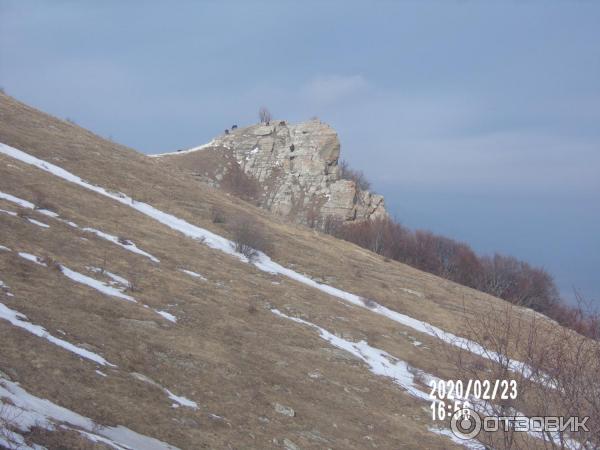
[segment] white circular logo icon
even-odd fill
[[[481,430],[482,426],[482,422],[480,417],[477,412],[469,408],[464,408],[459,410],[458,410],[452,415],[451,422],[451,429],[454,435],[459,438],[465,440],[475,438]]]

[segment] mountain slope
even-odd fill
[[[226,189],[257,202],[261,206],[294,222],[322,228],[333,220],[349,223],[387,217],[383,196],[370,192],[354,180],[343,179],[339,162],[341,145],[336,132],[331,127],[317,119],[295,124],[277,120],[230,130],[204,145],[187,150],[150,156],[166,166],[178,168],[194,176],[201,181]],[[248,178],[244,183],[239,181]]]
[[[433,430],[427,397],[426,374],[449,379],[455,372],[447,356],[462,346],[481,354],[476,345],[455,338],[466,335],[463,323],[504,308],[505,302],[380,257],[351,244],[288,223],[220,191],[199,185],[191,176],[69,124],[0,95],[0,224],[0,340],[0,397],[8,408],[39,412],[39,402],[19,403],[29,396],[46,399],[79,415],[78,419],[65,420],[65,413],[44,416],[48,422],[66,421],[70,428],[48,433],[40,426],[19,433],[52,449],[61,441],[76,449],[92,445],[89,438],[140,448],[175,446],[179,448],[448,448],[458,445]],[[241,215],[253,218],[268,237],[273,250],[251,263],[230,247],[229,220]],[[216,204],[225,212],[226,223],[213,223],[210,212]],[[529,310],[516,311],[527,321],[535,317]],[[509,351],[519,360],[524,349],[512,347]]]

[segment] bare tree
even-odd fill
[[[268,125],[272,119],[271,113],[270,112],[266,107],[262,106],[259,110],[258,115],[259,113],[259,118],[261,123],[264,123]]]
[[[519,389],[515,399],[492,399],[475,402],[476,406],[484,415],[501,417],[517,415],[517,411],[529,417],[558,416],[567,417],[590,417],[587,422],[588,432],[524,433],[510,429],[506,431],[480,434],[478,439],[494,449],[578,449],[583,450],[600,448],[600,344],[553,322],[530,310],[506,302],[505,304],[488,305],[486,310],[475,319],[464,306],[464,331],[471,340],[482,345],[484,359],[471,353],[469,348],[460,351],[449,358],[457,371],[457,380],[515,380]]]
[[[365,191],[370,189],[371,185],[370,183],[362,171],[352,169],[347,161],[341,159],[338,164],[339,178],[354,181],[356,185],[360,190]]]

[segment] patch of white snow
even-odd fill
[[[154,311],[166,319],[174,323],[178,322],[177,321],[177,317],[165,311],[155,310]]]
[[[125,294],[120,290],[107,284],[72,270],[65,266],[61,265],[60,267],[63,274],[70,279],[78,283],[86,285],[104,294],[132,302],[138,302],[132,297]]]
[[[62,407],[48,400],[37,397],[27,392],[16,383],[0,378],[0,399],[6,399],[10,401],[2,403],[12,417],[16,417],[15,424],[21,432],[26,432],[36,426],[52,430],[59,424],[67,424],[74,430],[84,434],[87,438],[106,443],[118,449],[172,450],[177,450],[177,448],[154,438],[140,434],[120,425],[115,427],[100,425],[88,418],[80,415],[75,412]]]
[[[51,335],[41,326],[33,324],[27,320],[27,317],[23,314],[17,311],[11,309],[0,302],[0,318],[9,322],[14,326],[21,328],[36,336],[40,337],[64,349],[101,365],[115,366],[99,355],[76,346],[75,345]]]
[[[27,220],[31,223],[43,228],[49,228],[50,226],[42,222],[40,222],[36,220],[31,218],[27,218]]]
[[[23,258],[27,260],[35,263],[42,266],[47,266],[46,264],[41,258],[31,254],[24,252],[19,252],[18,255]]]
[[[207,280],[204,276],[200,274],[189,270],[183,269],[179,269],[180,271],[189,275],[193,277],[198,278],[204,281],[208,281]]]

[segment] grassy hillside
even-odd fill
[[[447,423],[432,421],[429,402],[418,397],[428,393],[425,373],[445,379],[465,376],[455,362],[459,356],[471,366],[490,373],[488,358],[458,348],[454,338],[440,339],[441,330],[486,344],[475,324],[487,324],[497,313],[497,325],[509,317],[526,329],[537,319],[540,335],[553,334],[560,327],[528,310],[508,306],[504,301],[383,258],[347,242],[284,221],[234,197],[202,185],[187,174],[20,103],[0,93],[0,142],[61,168],[106,191],[106,195],[64,179],[49,171],[0,151],[0,231],[0,319],[0,398],[12,413],[18,405],[14,382],[33,396],[50,401],[96,422],[87,432],[110,440],[111,428],[120,426],[178,448],[386,448],[460,448],[459,444],[429,428],[447,429]],[[232,226],[241,216],[256,222],[270,243],[269,258],[296,275],[269,272],[239,257],[156,219],[143,204],[225,238],[232,238]],[[86,426],[72,424],[51,432],[41,423],[18,432],[27,439],[50,448],[103,448],[107,445],[80,433]],[[525,362],[531,351],[525,339],[513,339],[502,347],[506,354]],[[362,341],[381,351],[368,359],[342,348]],[[327,291],[328,286],[365,298],[361,306]],[[379,374],[374,366],[382,351],[394,356]],[[29,324],[42,326],[48,334],[34,333],[14,311],[25,315]],[[19,419],[8,417],[4,432],[17,431]],[[407,386],[395,374],[408,366]],[[224,221],[212,220],[215,206],[223,213]],[[390,317],[386,310],[404,315],[399,320]],[[122,202],[108,196],[121,193]],[[151,448],[146,440],[138,448]]]

